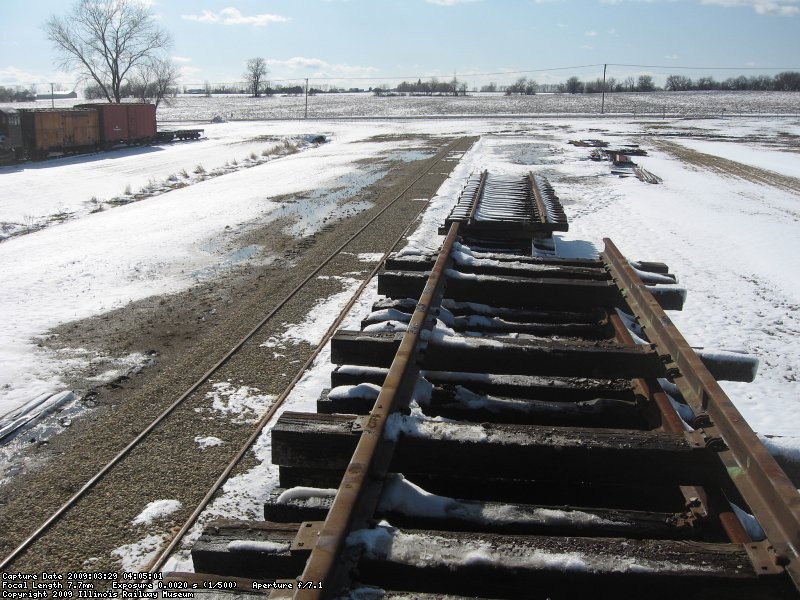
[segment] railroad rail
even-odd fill
[[[508,235],[508,248],[501,248],[500,227],[484,229],[494,252],[475,251],[487,245],[480,231],[469,230],[492,175],[480,174],[481,182],[469,181],[463,193],[477,202],[451,216],[440,252],[436,256],[402,251],[387,259],[377,285],[382,296],[358,331],[339,330],[331,339],[331,388],[320,395],[316,413],[285,412],[272,427],[272,461],[280,469],[280,486],[264,506],[265,521],[219,521],[210,523],[192,550],[195,573],[169,573],[167,581],[193,583],[214,579],[230,590],[267,593],[272,598],[386,597],[391,598],[571,598],[604,597],[797,598],[799,586],[800,496],[716,382],[715,376],[748,380],[752,365],[739,372],[691,350],[663,309],[681,307],[684,295],[663,263],[630,263],[609,238],[597,259],[570,259],[532,254],[534,210],[510,228],[530,228],[527,253],[519,253],[518,235]],[[515,220],[530,196],[523,194],[509,208]]]
[[[276,302],[275,306],[255,324],[249,332],[217,359],[215,363],[122,448],[117,454],[86,479],[85,483],[38,525],[31,525],[32,529],[0,563],[0,570],[5,570],[13,566],[23,553],[32,551],[38,541],[56,524],[66,517],[93,488],[114,470],[120,467],[133,450],[141,447],[151,434],[165,423],[217,373],[253,339],[296,296],[328,265],[336,258],[352,249],[351,244],[357,243],[360,235],[372,226],[392,208],[400,206],[413,191],[418,183],[453,153],[461,154],[472,145],[474,139],[463,137],[452,140],[431,159],[426,162],[424,167],[412,177],[410,182],[406,185],[366,222],[315,266],[301,282]],[[270,415],[277,411],[287,394],[283,394],[272,406],[268,415],[257,424],[252,434],[235,458],[220,475],[201,504],[179,531],[174,540],[175,544],[189,528],[194,520],[255,440]],[[384,258],[398,245],[408,232],[409,225],[395,238],[386,241]],[[377,266],[367,277],[356,295],[342,312],[341,319],[350,308],[360,292],[377,271]],[[309,366],[328,338],[326,337],[295,378],[294,382],[298,381],[304,369]],[[421,213],[428,204],[420,202],[416,213]],[[153,560],[154,570],[162,563],[159,557]],[[165,550],[164,557],[175,546],[171,543]]]

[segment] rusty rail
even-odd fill
[[[451,227],[432,271],[374,406],[367,419],[352,459],[346,470],[332,506],[319,532],[317,543],[311,553],[300,581],[322,583],[321,588],[297,590],[293,598],[310,600],[320,598],[325,591],[336,590],[348,573],[340,558],[340,553],[348,533],[359,526],[358,520],[372,517],[378,499],[377,493],[370,493],[368,478],[385,476],[392,452],[379,452],[387,419],[400,403],[409,401],[418,377],[417,354],[423,341],[422,332],[428,327],[431,308],[438,306],[446,278],[444,272],[450,259],[450,254],[458,237],[459,223],[453,223]]]
[[[386,307],[395,306],[410,318],[406,331],[341,331],[332,342],[333,363],[381,368],[381,372],[332,377],[333,387],[359,382],[382,385],[376,396],[347,400],[323,393],[318,402],[318,414],[290,413],[273,430],[273,459],[281,469],[282,486],[339,487],[328,509],[311,504],[290,509],[277,497],[265,506],[265,523],[251,531],[248,521],[211,530],[195,552],[197,572],[223,573],[213,561],[222,561],[232,575],[250,574],[295,583],[292,591],[274,590],[270,598],[337,598],[350,585],[378,585],[389,590],[505,597],[542,582],[560,589],[604,592],[621,585],[630,593],[641,594],[646,588],[643,577],[617,578],[615,538],[634,540],[628,551],[664,566],[647,575],[650,587],[665,584],[676,593],[695,597],[693,585],[718,585],[723,597],[795,597],[794,504],[798,495],[695,354],[690,349],[636,273],[611,242],[592,267],[614,293],[597,296],[585,282],[581,287],[586,305],[561,314],[571,295],[555,303],[549,289],[521,295],[539,299],[518,304],[523,268],[514,261],[513,290],[500,286],[502,268],[485,264],[479,276],[451,265],[450,252],[465,227],[453,222],[435,263],[395,258],[393,268],[405,273],[406,282],[398,284],[388,270],[382,275]],[[443,296],[450,298],[455,335],[473,326],[491,328],[488,323],[466,325],[479,286],[492,286],[493,307],[515,307],[522,323],[544,304],[568,323],[596,321],[603,333],[600,338],[578,336],[563,347],[586,348],[606,344],[599,352],[640,349],[650,357],[614,383],[596,356],[575,358],[561,347],[561,358],[572,370],[512,353],[521,345],[531,351],[545,344],[540,339],[497,339],[485,345],[467,343],[468,335],[449,346],[438,337],[425,336]],[[574,525],[549,525],[538,532],[522,519],[520,529],[460,528],[461,523],[428,521],[425,512],[394,512],[384,501],[397,491],[384,489],[390,469],[451,503],[518,506],[528,511],[557,506],[607,506],[635,522],[635,529],[593,534]],[[606,551],[608,569],[563,579],[556,569],[527,562],[525,552],[559,552],[565,540],[573,540],[563,547],[591,558]],[[420,430],[406,431],[399,438],[384,435],[390,415],[406,410],[422,368],[434,388]],[[494,408],[460,405],[449,389],[460,376],[485,372],[531,378],[487,383],[488,389],[474,391]],[[590,402],[608,403],[609,414],[576,421],[568,403],[585,404],[578,382],[546,380],[559,374],[595,378]],[[474,535],[477,550],[487,543],[506,553],[487,569],[448,561],[449,549],[469,546]],[[357,541],[383,517],[394,525],[400,550],[383,554]],[[655,377],[672,377],[700,417],[688,428]],[[280,556],[243,556],[241,548],[229,549],[230,542],[266,541],[289,546]],[[574,277],[574,270],[552,259],[532,257],[527,279],[547,288],[538,268],[559,266],[559,278]],[[749,536],[728,502],[752,511],[767,533],[767,540]],[[462,478],[497,482],[500,492],[463,495]],[[638,345],[615,306],[635,315],[651,345]],[[525,419],[507,409],[514,397],[529,403],[533,411]],[[652,482],[654,490],[631,502],[625,491],[637,493],[636,483]],[[727,421],[740,420],[744,429],[719,426],[721,412]],[[575,480],[583,481],[587,489],[577,494],[571,491]],[[660,529],[651,529],[643,514],[654,515]],[[488,413],[504,404],[506,412],[496,418]],[[547,329],[559,336],[558,318]],[[445,429],[430,424],[444,416]],[[667,556],[687,556],[672,565]],[[659,548],[651,560],[645,548]],[[291,568],[282,560],[303,560]],[[486,438],[475,440],[477,426]],[[522,553],[519,569],[512,558]],[[417,302],[404,300],[422,294]]]
[[[676,369],[675,383],[686,400],[697,413],[707,413],[712,423],[703,429],[710,437],[719,435],[728,447],[718,453],[735,485],[752,510],[767,536],[775,564],[784,567],[796,587],[800,590],[800,495],[795,487],[764,446],[705,366],[639,279],[627,261],[610,239],[605,238],[605,251],[600,255],[646,334],[669,369]]]

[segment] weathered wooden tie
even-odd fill
[[[673,597],[734,599],[797,597],[785,573],[799,580],[800,500],[782,505],[788,484],[758,450],[748,450],[734,437],[743,429],[707,370],[741,379],[754,372],[754,363],[718,353],[703,362],[676,334],[663,309],[681,309],[686,294],[663,263],[628,262],[609,243],[600,260],[505,256],[503,252],[530,252],[531,238],[567,227],[556,195],[545,179],[531,175],[523,179],[483,173],[470,179],[451,215],[443,252],[436,256],[403,252],[388,258],[378,281],[379,300],[358,331],[339,330],[331,339],[331,388],[319,395],[317,414],[284,411],[271,430],[272,462],[279,467],[281,490],[274,491],[264,506],[265,523],[215,522],[209,525],[193,549],[194,570],[268,581],[300,579],[325,583],[322,589],[273,592],[273,597],[328,598],[348,589],[368,596],[372,584],[388,598],[468,597],[501,598]],[[755,542],[733,514],[729,502],[746,506],[745,499],[765,522],[770,541]],[[459,238],[499,252],[477,252],[456,242]]]
[[[420,363],[424,369],[443,371],[493,372],[499,374],[546,375],[556,376],[606,378],[661,377],[667,374],[661,361],[648,345],[622,345],[611,342],[559,341],[537,338],[466,337],[441,335],[434,332],[428,339]],[[331,359],[334,363],[383,367],[389,366],[403,337],[403,332],[368,332],[343,330],[336,333],[331,341]]]
[[[387,428],[398,442],[389,468],[407,475],[415,473],[456,473],[526,479],[558,479],[569,477],[574,481],[672,481],[683,484],[698,483],[716,477],[702,437],[691,438],[684,435],[649,431],[488,423],[442,422],[394,413],[387,424]],[[344,471],[362,432],[364,420],[354,415],[331,415],[285,412],[272,430],[273,463],[283,467]]]

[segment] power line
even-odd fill
[[[711,71],[800,71],[800,67],[774,67],[770,66],[752,67],[704,66],[669,65],[655,65],[612,63],[596,63],[590,64],[506,71],[501,71],[462,73],[462,79],[467,78],[511,76],[539,73],[563,71],[575,71],[592,68],[598,69],[606,64],[611,67],[670,70]],[[401,80],[430,79],[446,77],[442,74],[436,74],[422,75],[418,74],[402,76],[398,75],[374,76],[326,76],[308,77],[300,76],[292,78],[286,77],[268,79],[272,83],[302,82],[307,79],[312,82],[317,81],[386,81]],[[9,84],[0,84],[11,87],[50,86],[50,81]],[[230,82],[211,82],[211,85],[222,86],[236,86],[247,83],[241,80]],[[182,86],[205,86],[206,82],[201,83],[181,83]],[[79,83],[75,83],[72,87],[73,91],[78,87]],[[61,83],[62,87],[70,84]]]
[[[628,64],[608,63],[609,66],[640,68],[665,69],[720,71],[724,70],[733,71],[762,71],[766,70],[787,71],[800,70],[800,67],[706,67],[684,66],[678,66],[672,65],[668,66],[660,65],[646,65]]]

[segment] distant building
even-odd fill
[[[43,100],[66,99],[75,99],[78,97],[76,91],[66,93],[42,94],[36,94],[36,100]]]

